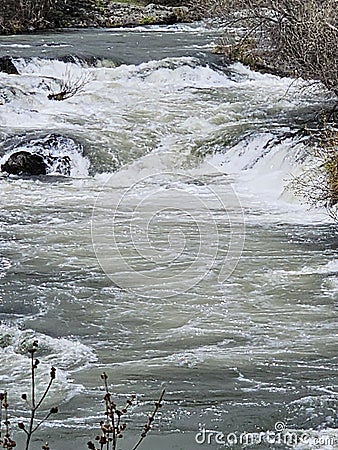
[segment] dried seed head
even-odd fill
[[[32,346],[29,350],[28,348],[28,353],[33,354],[35,353],[38,347],[38,342],[36,339],[32,344]]]
[[[58,413],[58,407],[52,407],[50,410],[50,414],[54,414]]]
[[[51,367],[50,376],[51,379],[54,380],[56,376],[56,371],[55,367]]]

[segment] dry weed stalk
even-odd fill
[[[30,395],[23,393],[21,397],[25,402],[29,409],[30,415],[27,423],[19,422],[17,427],[26,434],[25,450],[29,450],[32,440],[34,434],[50,417],[58,412],[58,407],[53,407],[43,416],[38,417],[38,413],[49,393],[56,376],[56,369],[51,366],[49,381],[40,398],[37,398],[36,385],[36,374],[40,361],[35,357],[38,350],[38,341],[34,341],[28,351],[30,358]],[[101,432],[95,439],[96,443],[89,441],[86,446],[91,450],[116,450],[118,441],[123,438],[123,434],[127,427],[124,417],[135,400],[135,395],[131,395],[123,408],[119,409],[113,399],[112,395],[109,390],[107,373],[104,373],[100,376],[104,383],[105,394],[104,398],[105,404],[105,420],[100,422]],[[10,427],[10,423],[8,417],[8,408],[7,391],[0,393],[0,448],[11,450],[16,447],[16,442],[11,438]],[[140,435],[139,439],[132,449],[135,450],[139,447],[152,427],[153,423],[158,412],[162,405],[165,390],[163,390]],[[51,450],[48,443],[42,445],[42,450]]]
[[[127,429],[127,424],[122,419],[124,415],[125,415],[135,399],[135,395],[132,395],[127,401],[123,409],[118,409],[116,404],[113,400],[108,385],[108,377],[105,372],[100,376],[104,383],[105,393],[104,399],[105,403],[105,420],[100,422],[101,430],[101,435],[97,435],[95,439],[96,445],[93,441],[89,441],[87,444],[89,450],[116,450],[118,441],[119,439],[123,438],[123,432]],[[155,404],[153,412],[149,415],[148,420],[143,429],[139,439],[132,449],[135,450],[140,446],[150,430],[157,414],[162,405],[165,390],[163,390],[158,400]]]
[[[34,341],[31,348],[28,351],[30,358],[30,366],[31,388],[30,399],[25,392],[21,396],[27,405],[30,411],[30,418],[27,426],[23,422],[19,422],[18,426],[20,430],[24,431],[26,435],[26,439],[25,450],[29,450],[30,443],[33,435],[40,427],[40,426],[54,414],[58,413],[58,408],[53,406],[43,418],[37,418],[38,411],[46,398],[55,379],[56,375],[56,369],[51,366],[49,381],[40,399],[37,399],[36,388],[36,372],[41,361],[34,357],[38,349],[38,341]]]
[[[16,447],[16,442],[11,438],[10,431],[10,424],[8,414],[8,410],[9,406],[8,404],[7,391],[0,393],[0,446],[1,448],[10,450]]]

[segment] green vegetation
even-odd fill
[[[152,16],[143,16],[140,21],[140,25],[150,25],[154,24],[155,20],[156,19]]]

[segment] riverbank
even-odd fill
[[[34,0],[30,0],[27,4],[17,7],[9,1],[6,5],[0,5],[0,34],[13,34],[65,28],[86,28],[91,27],[98,28],[151,25],[160,24],[170,25],[175,23],[190,22],[200,19],[199,15],[193,8],[185,6],[168,6],[151,3],[146,4],[138,2],[113,2],[109,0],[75,0],[69,5],[59,2],[52,7],[46,3],[45,7],[40,3],[36,6]]]

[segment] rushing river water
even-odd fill
[[[106,370],[115,396],[121,404],[131,392],[139,395],[120,448],[130,448],[162,387],[166,387],[165,404],[143,449],[172,449],[225,448],[219,438],[203,429],[223,431],[226,444],[232,448],[244,448],[238,437],[245,432],[264,432],[265,440],[248,448],[289,448],[282,440],[284,427],[297,433],[295,448],[337,448],[337,393],[336,389],[338,272],[336,228],[322,211],[308,211],[284,187],[308,160],[298,131],[325,102],[325,93],[304,91],[302,83],[255,73],[240,65],[227,66],[209,51],[219,32],[197,26],[126,30],[80,31],[0,38],[0,53],[12,56],[20,75],[0,74],[0,165],[18,148],[66,155],[71,162],[70,176],[60,176],[55,165],[49,167],[49,176],[23,178],[1,174],[0,308],[0,389],[8,389],[15,414],[26,417],[20,395],[27,387],[28,369],[27,345],[38,338],[41,349],[40,381],[47,380],[51,363],[58,368],[57,382],[44,408],[58,403],[60,412],[37,436],[36,449],[47,439],[54,450],[84,449],[89,438],[94,438],[103,410],[100,373]],[[76,84],[81,92],[63,101],[48,100],[49,95]],[[266,433],[280,431],[280,444]]]

